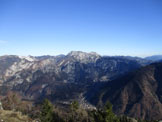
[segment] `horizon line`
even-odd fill
[[[75,52],[90,53],[95,53],[101,56],[108,56],[113,57],[117,56],[115,57],[119,56],[130,57],[128,56],[133,57],[135,57],[144,58],[152,56],[162,56],[162,54],[153,54],[147,55],[149,54],[145,55],[147,54],[135,55],[127,55],[123,54],[115,55],[101,54],[98,53],[94,51],[87,52],[85,51],[71,51],[67,53],[65,54],[66,53],[55,54],[57,55],[48,54],[34,55],[29,54],[25,55],[17,54],[4,54],[0,55],[1,56],[25,56],[26,57],[31,56],[35,57],[44,56],[56,56],[63,55],[67,55],[71,52]]]

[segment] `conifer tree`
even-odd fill
[[[107,102],[106,105],[105,105],[103,110],[96,110],[98,111],[94,114],[95,122],[119,122],[119,120],[117,116],[113,113],[112,108],[112,104],[109,102]]]
[[[42,105],[41,112],[41,117],[40,118],[41,122],[53,122],[53,106],[51,102],[47,99],[45,99]]]

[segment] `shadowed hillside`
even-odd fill
[[[90,101],[95,104],[101,105],[107,101],[108,100],[110,100],[113,104],[114,105],[113,109],[118,115],[125,114],[129,116],[137,118],[150,119],[162,119],[162,89],[161,91],[162,85],[162,63],[156,63],[142,68],[136,71],[119,78],[117,80],[107,83],[101,87],[100,88],[96,94],[91,95]]]

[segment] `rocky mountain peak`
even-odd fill
[[[34,57],[29,55],[30,56],[19,56],[20,59],[24,59],[31,62],[36,61],[36,57],[35,59]]]
[[[87,52],[77,51],[70,51],[72,52],[68,53],[67,57],[68,56],[72,57],[78,60],[79,61],[86,62],[90,62],[88,61],[92,62],[95,62],[98,58],[102,57],[100,55],[95,52],[85,53]]]

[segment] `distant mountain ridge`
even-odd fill
[[[111,77],[109,73],[109,79],[118,74],[123,74],[121,73],[114,73],[118,71],[119,70],[113,70],[114,67],[118,68],[123,67],[117,67],[120,62],[123,66],[124,69],[124,65],[129,67],[122,70],[124,71],[119,71],[120,72],[129,72],[130,69],[131,71],[131,65],[130,67],[129,64],[129,62],[133,64],[132,67],[140,67],[140,65],[145,65],[149,63],[148,61],[141,59],[132,58],[132,59],[125,57],[103,57],[99,55],[96,53],[87,53],[79,51],[73,51],[66,55],[52,56],[42,56],[36,57],[30,56],[26,57],[14,56],[1,56],[0,59],[1,62],[0,63],[1,69],[0,67],[1,77],[0,82],[7,80],[6,78],[2,79],[2,75],[4,78],[4,76],[8,77],[16,75],[22,71],[29,69],[33,71],[38,70],[44,70],[44,68],[50,68],[48,69],[52,68],[54,70],[59,70],[56,72],[64,72],[68,74],[68,75],[73,74],[74,75],[76,71],[75,71],[77,67],[84,72],[86,67],[91,69],[95,69],[91,72],[95,72],[94,71],[97,70],[96,72],[102,72],[102,70],[106,72],[105,73],[109,71],[111,73]],[[110,70],[110,69],[114,71],[113,75]],[[112,68],[111,66],[112,64]]]
[[[158,61],[162,60],[162,55],[155,55],[151,56],[144,58],[147,60],[154,61]]]

